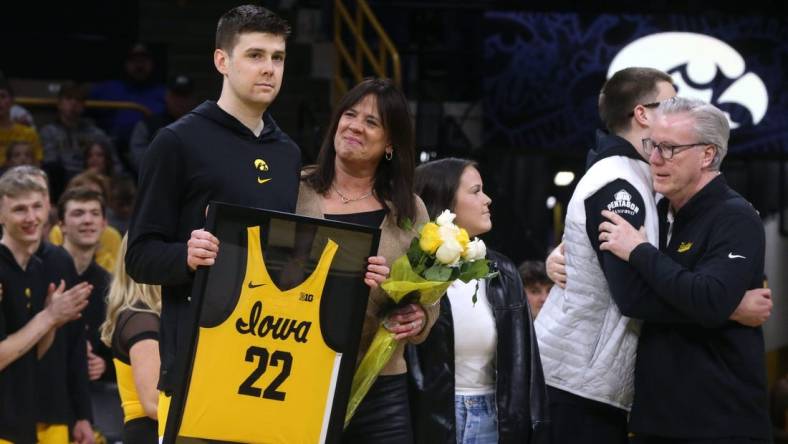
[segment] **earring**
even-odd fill
[[[387,161],[391,161],[393,157],[393,150],[391,151],[387,151],[385,154],[385,158]]]

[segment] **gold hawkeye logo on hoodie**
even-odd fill
[[[255,168],[258,172],[266,173],[269,171],[269,167],[267,163],[262,159],[259,158],[254,160],[253,164]],[[272,178],[261,178],[258,173],[257,180],[258,184],[263,184],[270,181]]]

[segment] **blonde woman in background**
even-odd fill
[[[101,328],[101,340],[112,349],[117,378],[118,389],[124,414],[124,424],[123,441],[137,444],[158,443],[157,411],[159,394],[157,390],[160,364],[159,349],[159,319],[161,308],[161,294],[159,286],[140,284],[132,280],[126,272],[124,257],[128,239],[124,236],[115,266],[114,275],[107,298],[107,317]]]

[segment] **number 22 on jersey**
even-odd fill
[[[216,327],[200,327],[193,366],[179,436],[256,443],[322,443],[325,439],[341,356],[327,345],[321,333],[320,318],[320,301],[331,264],[339,246],[329,239],[314,271],[304,282],[292,289],[283,291],[278,288],[269,275],[263,259],[259,226],[247,227],[247,260],[244,280],[237,303],[230,316]]]

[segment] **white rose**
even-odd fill
[[[448,225],[439,226],[438,233],[439,231],[439,236],[442,242],[445,242],[451,240],[456,242],[460,229],[456,225],[450,224]]]
[[[462,253],[462,246],[454,238],[443,242],[436,252],[436,258],[439,263],[446,265],[453,265],[458,262]]]
[[[470,241],[467,246],[464,256],[465,259],[471,261],[482,259],[486,258],[486,246],[482,240],[478,238],[474,238],[474,240]]]
[[[449,210],[444,210],[438,217],[436,220],[437,225],[441,226],[449,226],[453,225],[453,220],[455,219],[456,215]]]

